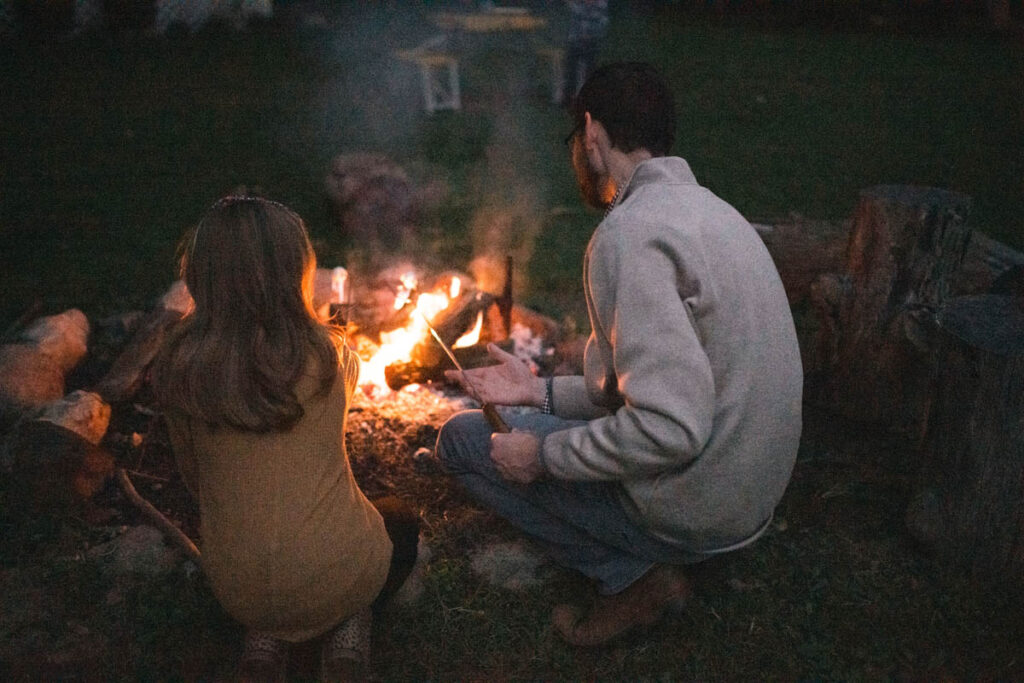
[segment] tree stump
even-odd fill
[[[1024,297],[981,295],[955,298],[939,312],[933,401],[921,455],[922,463],[914,498],[906,514],[909,531],[943,558],[1004,579],[1024,591]]]
[[[812,287],[811,300],[820,322],[812,347],[806,354],[808,395],[855,419],[876,423],[919,440],[924,426],[931,378],[931,362],[926,331],[934,313],[950,296],[952,282],[964,258],[970,237],[967,219],[970,199],[966,196],[934,188],[886,185],[870,188],[861,193],[847,247],[843,272],[820,277]]]

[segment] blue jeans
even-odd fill
[[[645,574],[655,563],[684,564],[699,562],[707,557],[667,543],[648,534],[628,516],[619,499],[619,485],[613,482],[567,481],[547,476],[527,485],[508,482],[499,474],[490,459],[490,437],[493,430],[480,411],[465,411],[454,416],[441,428],[436,449],[440,461],[479,503],[495,511],[534,540],[558,564],[576,570],[597,581],[600,593],[613,594],[621,591]],[[502,416],[514,430],[531,432],[542,438],[550,433],[584,424],[541,413]]]

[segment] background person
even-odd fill
[[[244,679],[282,680],[287,666],[288,644],[327,634],[323,651],[323,675],[330,679],[361,676],[369,651],[371,609],[402,583],[415,561],[418,532],[416,516],[394,499],[379,504],[380,511],[366,499],[353,477],[345,450],[344,433],[347,409],[358,376],[358,360],[337,329],[323,325],[313,312],[311,295],[316,260],[302,219],[282,204],[254,197],[227,197],[215,203],[200,222],[182,255],[181,274],[196,304],[158,357],[154,380],[182,478],[198,502],[201,520],[201,564],[223,609],[248,628],[238,675]]]
[[[563,88],[563,105],[568,105],[597,64],[601,43],[607,33],[609,23],[608,0],[567,0],[570,13],[570,18],[566,46],[565,81]]]
[[[494,434],[479,411],[460,412],[442,427],[437,444],[438,458],[475,498],[521,528],[561,564],[595,580],[600,594],[586,616],[570,605],[557,605],[551,614],[555,628],[569,643],[599,645],[637,626],[656,622],[668,608],[681,605],[691,590],[681,567],[750,545],[766,530],[790,477],[801,433],[802,369],[791,312],[776,268],[757,233],[735,209],[698,184],[684,159],[668,155],[677,128],[671,92],[650,64],[622,63],[598,68],[582,88],[573,104],[572,163],[584,200],[607,211],[586,248],[583,278],[591,327],[581,377],[538,378],[517,358],[491,346],[499,365],[467,371],[484,402],[537,406],[542,411],[509,416],[512,434]]]

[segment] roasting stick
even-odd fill
[[[491,403],[483,401],[479,393],[474,386],[460,363],[452,351],[435,330],[423,312],[419,311],[431,335],[443,350],[459,372],[471,397],[480,403],[483,413],[495,432],[508,434],[511,430]]]

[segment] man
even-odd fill
[[[514,432],[494,435],[479,410],[456,415],[441,429],[437,447],[440,459],[473,495],[534,538],[557,562],[595,579],[600,593],[588,615],[561,604],[552,613],[553,626],[570,644],[599,645],[637,626],[651,624],[687,598],[691,588],[681,567],[752,544],[767,528],[792,472],[801,430],[802,369],[792,318],[778,274],[757,233],[735,209],[698,184],[684,159],[668,156],[676,126],[672,96],[654,68],[638,62],[601,67],[584,85],[573,104],[572,162],[584,200],[607,211],[588,244],[584,264],[584,284],[592,330],[585,352],[583,377],[538,378],[512,355],[490,348],[499,365],[467,371],[482,401],[535,406],[543,410],[509,417]]]

